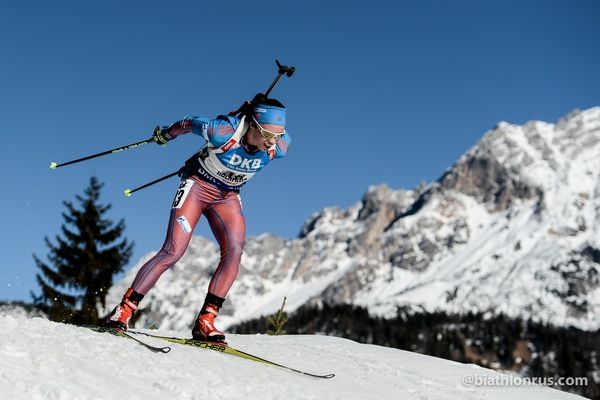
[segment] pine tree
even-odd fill
[[[126,225],[122,219],[116,225],[110,220],[103,217],[112,206],[98,204],[102,185],[96,177],[91,177],[89,186],[84,191],[85,196],[75,196],[81,208],[76,208],[70,201],[63,202],[68,211],[61,213],[66,223],[61,225],[62,238],[57,234],[55,246],[46,236],[45,243],[50,250],[47,257],[53,267],[48,266],[35,255],[33,257],[41,273],[36,274],[36,279],[41,289],[41,295],[36,296],[32,293],[35,302],[45,311],[51,320],[79,324],[96,324],[99,318],[97,307],[100,303],[104,307],[107,290],[112,286],[114,274],[121,272],[131,257],[133,245],[121,237]]]
[[[271,328],[267,330],[267,334],[272,335],[283,335],[287,333],[283,328],[288,321],[286,314],[283,310],[285,306],[286,298],[285,296],[282,305],[274,316],[269,316],[267,320]]]

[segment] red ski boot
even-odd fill
[[[126,331],[128,327],[128,323],[135,311],[138,311],[138,305],[144,296],[130,288],[129,288],[125,294],[120,304],[115,307],[105,322],[104,326],[124,331]]]
[[[224,333],[216,328],[214,324],[214,320],[218,315],[218,313],[225,299],[223,299],[211,294],[208,294],[202,309],[196,319],[192,332],[193,339],[212,342],[225,342],[225,337]]]

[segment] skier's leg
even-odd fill
[[[165,241],[160,251],[140,268],[131,286],[125,294],[120,304],[115,307],[106,321],[106,325],[125,330],[132,315],[138,309],[138,305],[144,296],[155,284],[161,275],[169,268],[175,264],[184,253],[190,241],[192,232],[196,225],[204,208],[210,202],[211,194],[204,191],[200,182],[189,178],[182,181],[175,197],[172,207]]]
[[[175,197],[171,211],[165,241],[160,251],[140,268],[132,284],[134,290],[144,295],[153,287],[163,273],[177,262],[184,254],[192,237],[192,233],[206,204],[207,197],[198,183],[191,179],[183,179]]]
[[[208,208],[204,213],[220,247],[221,257],[220,262],[210,282],[207,295],[203,306],[196,320],[192,333],[194,338],[202,340],[221,341],[225,340],[225,335],[214,326],[214,321],[237,275],[244,244],[246,231],[245,220],[242,213],[240,200],[238,194],[230,193],[223,200]]]
[[[209,284],[208,292],[221,298],[225,298],[237,276],[245,241],[246,229],[245,219],[242,213],[239,195],[232,193],[224,200],[204,211],[212,231],[220,247],[220,262]]]

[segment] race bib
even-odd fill
[[[194,183],[192,179],[183,179],[176,194],[173,203],[172,208],[176,209],[180,209],[185,201]]]

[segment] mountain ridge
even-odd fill
[[[501,122],[488,132],[435,182],[415,188],[394,190],[385,184],[370,187],[360,201],[348,208],[326,207],[305,221],[297,238],[284,240],[268,233],[247,239],[239,275],[219,318],[225,326],[275,311],[287,295],[286,310],[291,311],[303,304],[324,302],[353,304],[368,307],[373,314],[391,317],[401,307],[458,312],[488,311],[591,330],[600,328],[593,311],[600,306],[600,245],[598,233],[600,216],[600,106],[583,111],[575,110],[554,124],[532,120],[522,126]],[[218,250],[213,242],[194,236],[186,254],[172,270],[164,274],[144,302],[146,313],[140,321],[145,325],[154,324],[166,329],[179,329],[190,324],[203,299],[212,271],[218,263]],[[141,264],[148,256],[109,292],[109,305],[117,302]]]

